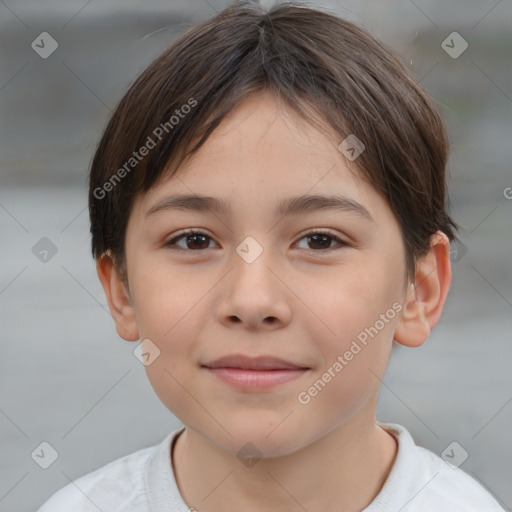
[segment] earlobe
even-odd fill
[[[128,341],[135,341],[139,339],[139,334],[134,309],[131,300],[129,292],[124,281],[116,270],[113,259],[109,253],[105,253],[96,261],[97,273],[105,293],[111,314],[115,322],[117,332],[119,336]]]
[[[439,231],[432,236],[430,250],[418,260],[416,267],[415,283],[408,290],[403,302],[402,314],[394,334],[394,339],[402,345],[414,347],[422,345],[428,338],[432,329],[437,323],[441,315],[451,282],[450,242],[447,236]]]

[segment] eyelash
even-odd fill
[[[186,230],[169,240],[165,242],[164,246],[172,250],[191,252],[201,252],[207,249],[201,249],[195,250],[189,249],[185,249],[181,247],[177,247],[176,242],[182,238],[195,235],[201,235],[211,240],[213,239],[207,234],[203,232],[190,229],[191,230]],[[314,252],[324,252],[350,246],[349,244],[331,233],[327,230],[312,230],[312,231],[305,233],[299,240],[316,235],[326,235],[334,241],[338,243],[338,247],[317,250],[311,249]]]

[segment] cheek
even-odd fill
[[[205,278],[198,279],[192,274],[192,270],[182,269],[178,272],[165,259],[145,257],[141,255],[134,265],[133,280],[133,291],[135,311],[141,334],[149,338],[154,337],[163,341],[174,336],[175,331],[180,329],[182,325],[194,311],[200,303],[202,298],[213,285]]]
[[[146,369],[147,376],[153,388],[161,401],[180,418],[181,412],[194,411],[194,403],[185,390],[190,388],[187,380],[192,365],[199,364],[198,350],[201,328],[207,320],[211,305],[208,301],[208,292],[216,284],[211,278],[194,278],[187,270],[177,273],[161,262],[154,261],[133,267],[141,270],[133,273],[133,294],[135,302],[135,311],[141,339],[150,339],[156,346],[159,352],[158,356]],[[143,270],[151,267],[151,272]]]
[[[378,319],[380,313],[388,307],[387,302],[392,295],[381,280],[377,269],[372,268],[368,265],[355,265],[351,268],[340,268],[339,272],[333,271],[329,280],[325,280],[316,286],[312,281],[309,285],[307,300],[318,319],[322,321],[317,329],[317,335],[324,337],[326,333],[331,333],[333,340],[346,341],[356,335],[370,323]]]
[[[316,341],[322,363],[311,383],[324,394],[324,399],[331,403],[344,404],[338,410],[344,414],[357,407],[365,396],[369,395],[380,383],[374,374],[380,377],[384,374],[391,349],[394,329],[397,321],[398,287],[378,266],[366,265],[363,270],[340,271],[337,278],[320,287],[310,287],[309,298],[315,305],[314,309],[318,316],[310,316],[309,329],[311,338]]]

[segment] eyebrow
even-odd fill
[[[334,209],[356,214],[368,221],[375,222],[368,210],[361,204],[347,197],[338,195],[307,195],[287,198],[279,201],[274,214],[284,216],[296,215]],[[187,195],[175,195],[167,197],[150,208],[145,216],[146,219],[160,211],[175,210],[203,212],[209,211],[223,215],[231,215],[231,209],[228,201],[225,199],[199,195],[191,194]]]

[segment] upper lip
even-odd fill
[[[291,369],[295,370],[300,369],[305,369],[307,368],[276,357],[268,356],[251,357],[239,354],[235,354],[233,355],[229,355],[203,365],[209,368],[234,368],[250,370],[268,370]]]

